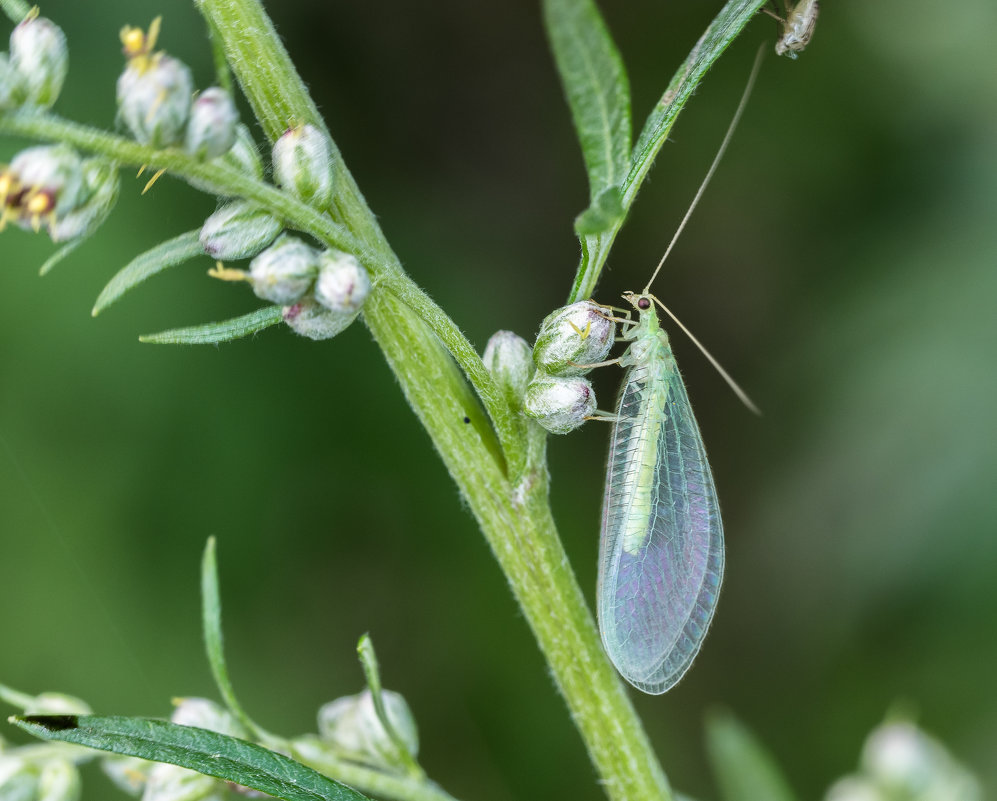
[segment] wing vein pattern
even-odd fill
[[[665,333],[660,331],[656,342],[627,374],[619,398],[610,449],[599,563],[598,614],[605,648],[617,669],[630,683],[647,693],[660,694],[674,686],[688,669],[699,650],[713,616],[722,579],[724,563],[723,533],[715,487],[699,430]]]

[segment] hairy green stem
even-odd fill
[[[490,428],[481,418],[478,402],[438,336],[450,339],[448,328],[429,306],[430,301],[398,270],[387,279],[390,291],[373,293],[365,307],[364,318],[398,380],[407,399],[428,433],[488,540],[535,635],[611,799],[643,801],[671,798],[665,778],[622,684],[602,650],[596,627],[572,572],[550,516],[545,465],[539,464],[523,472],[514,485],[488,445]],[[278,122],[289,118],[315,121],[315,107],[258,0],[194,0],[222,37],[234,73],[257,114],[272,137],[280,134]],[[341,185],[347,188],[342,221],[377,251],[388,245],[344,164]],[[497,426],[503,418],[492,415]]]

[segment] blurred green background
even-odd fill
[[[796,63],[769,55],[746,116],[721,169],[655,289],[751,392],[766,414],[753,419],[685,339],[673,338],[720,487],[728,538],[728,571],[716,621],[693,672],[666,697],[635,699],[674,786],[702,800],[716,797],[702,748],[702,716],[715,705],[729,706],[772,748],[802,798],[817,798],[834,778],[854,768],[864,736],[898,702],[997,789],[997,392],[996,271],[997,7],[991,1],[881,0],[876,3],[826,3],[811,46]],[[602,797],[592,769],[495,562],[364,328],[358,324],[333,341],[314,344],[277,329],[229,346],[184,349],[139,345],[137,334],[234,315],[256,307],[248,291],[208,280],[206,258],[151,281],[96,321],[88,313],[101,287],[127,260],[158,241],[195,227],[214,207],[213,200],[167,177],[146,197],[127,174],[119,207],[102,232],[44,280],[35,273],[53,247],[44,237],[7,230],[0,243],[0,681],[29,692],[57,689],[83,696],[101,713],[166,715],[173,695],[214,695],[199,633],[198,560],[206,537],[218,536],[231,672],[245,704],[266,727],[289,734],[313,729],[318,704],[362,687],[353,647],[362,631],[373,633],[387,686],[403,692],[417,714],[427,771],[458,798],[486,800]],[[410,273],[446,308],[479,348],[501,327],[532,339],[540,320],[567,295],[578,251],[570,224],[587,200],[580,154],[533,3],[285,3],[268,5],[353,172]],[[711,73],[678,122],[619,240],[596,297],[605,302],[644,283],[702,177],[738,100],[757,44],[775,41],[775,22],[759,17]],[[53,0],[42,6],[70,35],[72,70],[57,112],[104,128],[113,125],[119,26],[165,15],[161,45],[192,65],[201,87],[211,82],[210,53],[191,3]],[[633,0],[603,9],[630,71],[637,127],[721,3]],[[607,430],[592,425],[550,443],[553,501],[567,550],[590,599],[594,593],[599,504]],[[608,407],[619,375],[608,370],[596,383]],[[3,139],[0,162],[28,143]],[[106,790],[95,777],[86,797]]]

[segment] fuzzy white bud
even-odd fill
[[[482,357],[484,364],[512,406],[517,409],[521,404],[528,384],[535,370],[531,349],[527,341],[510,331],[498,331],[489,339]]]
[[[120,755],[106,755],[100,760],[101,768],[114,785],[130,796],[140,795],[144,790],[150,772],[155,763],[140,758]]]
[[[319,709],[318,722],[320,737],[336,752],[344,756],[377,765],[397,768],[404,765],[403,757],[378,716],[369,690],[365,690],[359,694],[336,699]],[[387,718],[411,756],[417,755],[419,745],[417,728],[411,710],[402,695],[384,689],[382,698]]]
[[[591,383],[585,378],[578,376],[561,377],[548,375],[538,372],[527,387],[523,402],[524,412],[549,432],[555,434],[565,434],[582,425],[587,417],[591,416],[596,407],[596,399]]]
[[[615,340],[615,323],[608,318],[609,310],[587,299],[564,307],[549,314],[542,323],[533,352],[533,358],[538,369],[553,375],[566,376],[583,374],[588,368],[582,366],[604,361]]]
[[[139,143],[159,148],[179,144],[183,141],[192,103],[193,80],[189,69],[181,61],[164,54],[159,54],[151,59],[131,59],[117,82],[117,100],[120,117]]]
[[[76,208],[62,216],[54,219],[49,225],[50,236],[54,242],[64,242],[93,232],[105,221],[116,204],[120,188],[120,181],[117,168],[112,164],[101,159],[94,158],[83,161],[84,182],[87,198]]]
[[[25,89],[23,78],[10,62],[6,53],[0,53],[0,111],[12,110],[18,108],[23,102]]]
[[[257,180],[263,180],[263,167],[256,143],[248,127],[240,123],[236,127],[234,144],[225,154],[219,157],[219,162],[235,168],[246,175]],[[227,189],[213,185],[210,181],[198,178],[187,178],[188,183],[195,188],[210,194],[225,197]]]
[[[370,291],[370,279],[366,270],[353,255],[335,250],[326,250],[319,255],[319,273],[314,292],[317,301],[331,311],[338,313],[356,315],[362,307]]]
[[[53,759],[45,761],[40,770],[37,801],[78,801],[81,795],[81,781],[79,772],[73,763],[64,759]]]
[[[238,113],[229,93],[218,87],[212,87],[202,91],[193,102],[186,130],[185,143],[185,151],[201,160],[210,160],[223,155],[231,149],[236,140],[236,127],[238,123]]]
[[[887,801],[874,784],[862,778],[850,776],[836,781],[828,791],[825,797],[825,801]]]
[[[247,733],[230,712],[209,699],[193,697],[179,699],[171,716],[171,722],[179,725],[192,726],[209,730],[235,737],[245,737]]]
[[[319,255],[317,251],[298,238],[285,234],[279,237],[276,242],[253,259],[249,269],[249,278],[256,296],[282,306],[296,303],[309,291],[318,273],[319,265]]]
[[[275,183],[293,194],[306,203],[320,209],[328,208],[332,200],[334,176],[332,161],[332,146],[328,136],[318,128],[308,123],[288,130],[274,143],[272,153],[273,174]]]
[[[63,144],[32,147],[20,152],[5,171],[0,172],[0,180],[4,187],[2,200],[12,209],[14,221],[20,226],[38,231],[44,223],[60,218],[77,208],[87,197],[82,158],[70,146]]]
[[[65,35],[59,27],[49,19],[30,15],[16,26],[10,36],[10,63],[19,74],[22,82],[22,99],[25,104],[46,108],[51,107],[58,98],[68,70],[68,49]]]
[[[333,312],[309,296],[297,303],[283,308],[283,319],[294,332],[314,340],[322,340],[332,338],[347,328],[356,318],[356,313]]]
[[[276,238],[282,228],[281,222],[261,208],[246,200],[231,201],[222,206],[205,221],[200,234],[200,242],[206,254],[223,261],[253,257],[260,252]]]

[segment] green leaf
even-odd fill
[[[282,321],[282,309],[278,306],[268,306],[248,314],[221,322],[214,322],[195,326],[172,329],[139,337],[141,342],[156,344],[213,344],[237,339],[263,330]]]
[[[425,775],[414,756],[390,719],[384,704],[378,663],[372,641],[368,634],[363,634],[358,642],[357,651],[362,665],[378,719],[390,738],[412,776],[422,779]]]
[[[202,622],[207,657],[217,687],[227,707],[245,728],[254,733],[259,739],[267,740],[270,736],[259,727],[248,715],[239,703],[229,678],[223,650],[223,638],[221,624],[221,604],[218,581],[215,537],[209,537],[203,554],[201,570]]]
[[[663,96],[648,117],[634,149],[629,172],[623,184],[624,204],[628,208],[667,137],[679,114],[707,71],[739,34],[766,0],[729,0],[710,25],[672,79]]]
[[[724,801],[794,801],[794,796],[785,778],[771,755],[751,732],[730,713],[712,713],[708,718],[706,729],[708,754]]]
[[[650,114],[634,148],[625,178],[621,184],[624,215],[608,229],[596,234],[588,234],[582,238],[582,256],[568,301],[573,302],[591,297],[616,237],[644,179],[682,109],[709,69],[738,35],[766,0],[729,0],[712,22],[673,77],[667,89]]]
[[[58,716],[28,716],[11,718],[12,722],[41,739],[68,742],[110,752],[173,764],[256,790],[286,801],[364,801],[365,796],[289,758],[258,745],[203,729],[143,718],[62,715]]]
[[[123,295],[147,279],[171,267],[184,263],[197,256],[205,254],[199,240],[200,228],[167,240],[138,256],[116,274],[101,292],[92,311],[92,315],[96,316],[118,300]]]
[[[591,0],[544,0],[543,7],[545,25],[581,145],[590,183],[590,196],[593,201],[608,187],[620,184],[629,168],[632,131],[629,85],[623,61],[597,8]]]
[[[581,239],[587,236],[597,235],[609,230],[615,225],[621,222],[625,213],[622,203],[622,199],[619,187],[611,186],[605,190],[595,199],[590,207],[575,219],[574,228]]]
[[[85,234],[67,242],[54,253],[43,263],[39,270],[39,276],[46,276],[52,269],[60,263],[79,247],[88,237]]]
[[[0,0],[0,6],[10,19],[16,24],[20,22],[26,17],[30,10],[31,6],[22,0]]]

